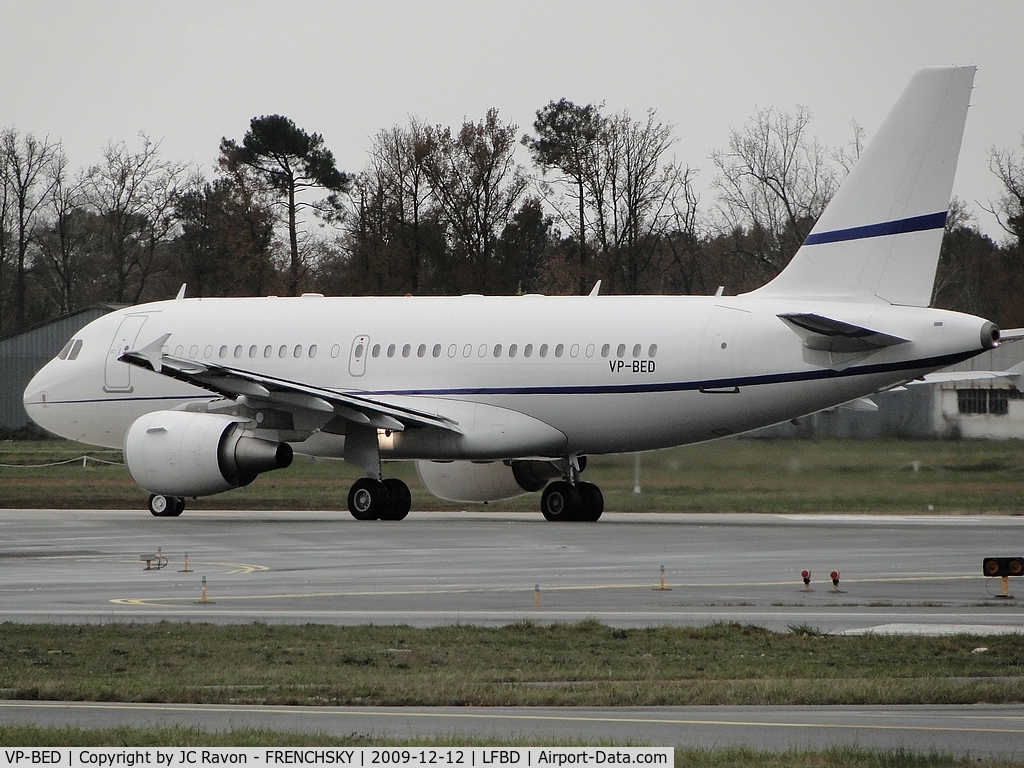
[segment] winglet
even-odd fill
[[[124,356],[133,355],[142,358],[147,361],[154,372],[160,373],[162,368],[162,362],[163,348],[172,333],[166,333],[141,349],[125,352]]]

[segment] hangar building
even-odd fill
[[[8,433],[32,424],[22,404],[22,394],[33,375],[58,353],[70,338],[90,322],[118,308],[116,305],[96,305],[22,331],[0,340],[0,434]]]

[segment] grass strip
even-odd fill
[[[1024,485],[1019,482],[1023,461],[1016,441],[920,440],[858,440],[806,439],[768,440],[736,439],[641,454],[639,479],[642,493],[634,494],[636,455],[591,456],[584,477],[602,487],[609,511],[759,512],[764,513],[987,513],[1020,514],[1024,511]],[[0,477],[0,508],[145,508],[147,495],[134,484],[123,466],[74,463],[61,466],[30,466],[79,457],[86,451],[106,460],[121,460],[119,451],[104,451],[61,440],[9,441],[0,443],[0,466]],[[340,461],[314,460],[299,456],[289,469],[266,473],[250,486],[227,493],[189,501],[189,509],[345,509],[348,489],[362,471]],[[413,491],[413,510],[463,509],[467,506],[438,500],[419,485],[413,465],[407,462],[387,465],[386,474],[404,479]],[[490,504],[494,511],[537,511],[536,494]]]
[[[222,732],[211,732],[190,727],[82,729],[75,727],[51,728],[0,725],[0,746],[9,747],[227,747],[471,747],[475,746],[512,747],[547,747],[614,746],[610,743],[581,740],[525,739],[483,739],[461,736],[445,736],[405,739],[372,737],[359,734],[337,736],[322,734],[291,733],[245,728]],[[953,755],[941,752],[921,753],[905,750],[875,751],[854,747],[836,747],[825,750],[790,750],[775,752],[739,747],[704,749],[684,746],[675,747],[675,765],[699,768],[965,768],[1003,768],[1019,765],[1018,761]]]
[[[19,699],[297,705],[454,706],[614,706],[786,704],[940,704],[1024,702],[1024,647],[1017,636],[971,637],[824,636],[801,629],[781,635],[755,626],[722,623],[701,627],[618,629],[588,621],[576,624],[535,625],[527,622],[501,627],[452,626],[428,628],[392,626],[149,624],[68,625],[0,624],[0,697]]]

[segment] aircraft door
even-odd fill
[[[716,389],[723,385],[731,387],[733,385],[724,383],[733,376],[734,370],[733,364],[734,356],[733,346],[736,329],[742,317],[741,312],[731,312],[727,314],[714,315],[707,320],[702,340],[700,354],[700,375],[704,385]]]
[[[366,360],[369,350],[369,339],[368,335],[358,335],[353,341],[350,352],[349,363],[349,372],[352,377],[361,377],[365,372]]]
[[[143,325],[146,321],[148,315],[125,315],[112,340],[105,362],[104,392],[124,392],[131,391],[130,375],[132,366],[126,363],[120,362],[117,358],[124,352],[133,348]]]

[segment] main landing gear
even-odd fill
[[[411,507],[411,494],[408,487],[402,480],[395,478],[387,478],[382,480],[366,477],[355,482],[348,493],[348,508],[353,517],[359,520],[403,520],[408,514]]]
[[[594,522],[601,517],[604,507],[603,493],[596,484],[580,481],[580,473],[586,466],[586,456],[570,455],[563,459],[563,478],[548,484],[541,497],[541,512],[547,521],[571,521]]]
[[[181,497],[167,496],[156,494],[152,494],[149,499],[148,506],[152,515],[162,517],[176,517],[181,515],[185,507],[185,499]]]
[[[596,484],[585,482],[578,482],[574,485],[566,480],[558,480],[550,483],[545,489],[541,498],[541,511],[547,521],[579,521],[590,522],[597,521],[603,513],[604,503],[603,494]]]

